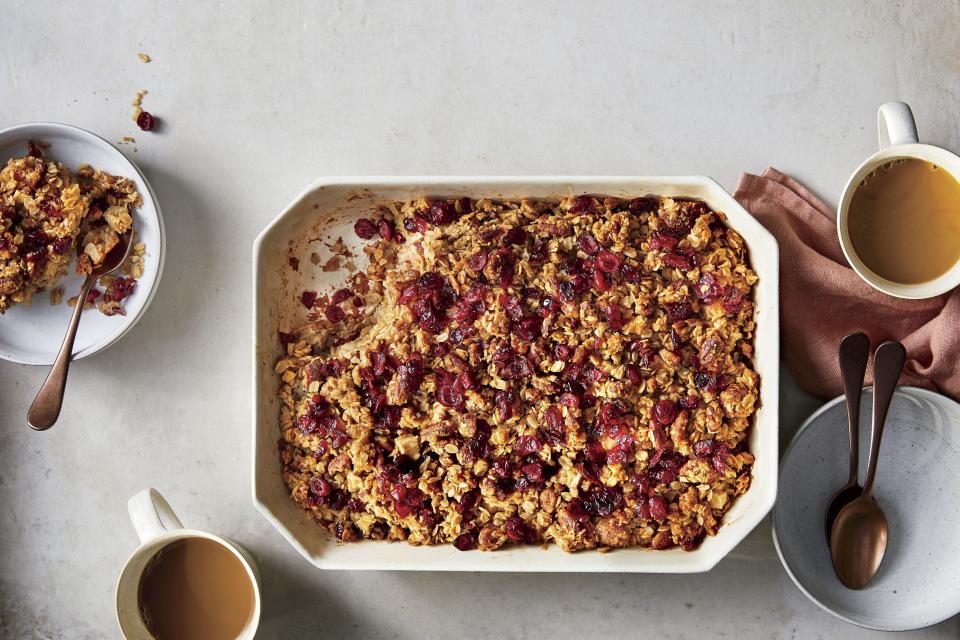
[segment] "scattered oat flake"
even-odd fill
[[[150,63],[152,60],[151,56],[145,53],[141,52],[137,54],[137,55],[141,62],[146,63]]]
[[[50,304],[53,306],[59,305],[62,300],[64,295],[64,291],[63,287],[56,287],[50,291]]]
[[[335,271],[339,269],[339,256],[334,255],[323,265],[322,270],[325,272],[331,272]]]
[[[315,265],[319,265],[321,261],[321,258],[319,254],[315,252],[311,252],[310,259],[311,263]]]

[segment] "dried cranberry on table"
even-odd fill
[[[156,125],[156,119],[152,114],[146,111],[141,111],[137,118],[136,122],[139,128],[144,131],[152,131]]]

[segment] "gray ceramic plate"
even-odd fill
[[[845,402],[839,397],[818,410],[803,424],[784,455],[781,463],[778,499],[773,511],[773,536],[777,551],[789,576],[811,600],[834,615],[859,626],[881,630],[908,630],[932,625],[960,612],[960,466],[960,405],[941,395],[919,388],[900,388],[894,397],[887,421],[878,467],[875,496],[887,516],[890,531],[888,549],[880,571],[868,587],[860,591],[848,590],[835,578],[824,533],[824,513],[832,493],[846,482],[848,470]],[[862,399],[860,449],[862,482],[867,463],[872,394],[867,388]]]

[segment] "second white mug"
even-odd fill
[[[153,636],[147,628],[140,610],[139,593],[141,580],[152,559],[170,544],[182,540],[198,538],[209,540],[221,545],[238,559],[245,572],[253,591],[253,608],[248,621],[236,640],[253,640],[257,629],[261,611],[261,597],[258,571],[252,557],[238,545],[228,540],[203,531],[185,528],[164,498],[155,489],[146,489],[131,498],[127,504],[130,517],[141,543],[127,561],[118,581],[116,592],[116,616],[123,636],[128,640],[153,640]]]
[[[878,109],[878,132],[880,149],[864,161],[846,183],[839,202],[837,214],[837,226],[841,248],[849,264],[862,279],[876,289],[895,297],[913,299],[930,298],[944,293],[960,285],[960,262],[938,277],[918,284],[899,283],[880,276],[867,267],[854,250],[848,227],[848,213],[854,193],[867,176],[890,161],[905,158],[915,158],[929,162],[948,172],[960,182],[960,157],[942,148],[919,142],[916,125],[910,107],[904,102],[887,102]]]

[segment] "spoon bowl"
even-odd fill
[[[832,530],[831,545],[834,551],[834,563],[837,574],[846,587],[852,589],[863,589],[873,578],[879,569],[885,554],[888,538],[888,526],[886,518],[880,507],[873,498],[862,496],[855,499],[840,510]]]
[[[831,537],[831,532],[839,514],[846,506],[856,500],[862,495],[863,491],[862,487],[856,482],[846,485],[834,494],[827,510],[825,519],[827,544]]]

